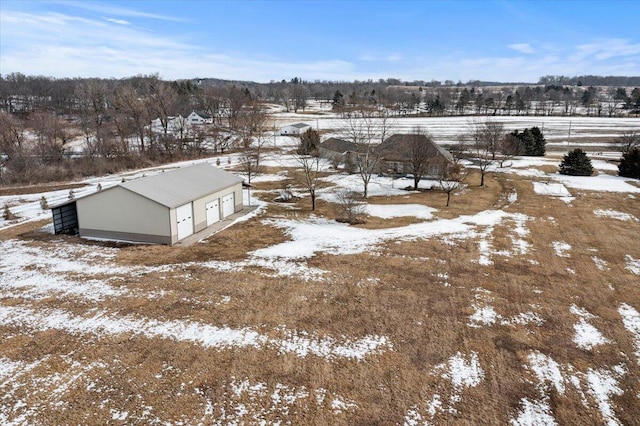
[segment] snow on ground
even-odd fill
[[[596,216],[605,217],[616,219],[622,221],[639,221],[639,219],[634,216],[630,214],[610,209],[604,210],[606,209],[597,209],[593,211]]]
[[[626,269],[630,271],[632,273],[636,275],[640,275],[640,259],[635,259],[630,255],[625,255]]]
[[[627,304],[623,303],[618,309],[618,311],[622,317],[623,322],[624,326],[633,336],[635,347],[635,354],[637,358],[637,361],[640,365],[640,313],[633,307]]]
[[[561,183],[537,182],[533,182],[533,188],[535,193],[540,195],[544,195],[558,197],[570,197],[572,196],[565,186]]]
[[[316,388],[312,391],[305,386],[294,386],[278,383],[271,385],[265,382],[253,382],[247,378],[240,380],[232,376],[230,382],[220,385],[221,391],[227,389],[224,400],[214,397],[217,393],[206,393],[197,388],[196,391],[201,398],[205,399],[205,414],[200,421],[205,424],[217,424],[222,420],[227,424],[270,424],[267,419],[280,418],[285,418],[300,406],[322,408],[326,405],[330,406],[334,415],[338,415],[356,410],[357,406],[354,402],[320,387]]]
[[[524,367],[532,371],[537,381],[536,389],[540,395],[540,400],[532,402],[526,398],[521,399],[523,410],[519,412],[517,417],[511,420],[511,425],[523,425],[556,424],[549,408],[549,395],[551,388],[560,395],[564,395],[567,387],[571,386],[581,397],[582,403],[587,408],[591,406],[588,396],[598,407],[603,418],[608,425],[619,425],[620,423],[616,417],[610,399],[612,395],[622,395],[618,379],[628,372],[622,365],[614,366],[611,370],[603,368],[597,369],[587,368],[585,373],[578,371],[572,364],[561,365],[550,357],[536,351],[530,353],[527,358],[529,365]],[[592,315],[577,307],[573,307],[572,312],[585,316]]]
[[[601,271],[609,270],[611,268],[608,268],[608,262],[604,261],[606,260],[601,259],[596,256],[592,256],[592,259],[597,269]]]
[[[562,257],[570,257],[570,254],[567,252],[570,251],[572,247],[568,243],[561,241],[555,241],[551,244],[557,256]]]
[[[446,236],[463,239],[475,236],[477,226],[491,226],[510,219],[520,220],[520,214],[514,214],[499,210],[491,210],[481,212],[472,216],[463,216],[453,219],[443,219],[435,221],[413,224],[401,227],[382,229],[363,229],[321,218],[311,218],[307,220],[273,219],[265,220],[265,224],[281,228],[292,240],[251,252],[251,256],[267,259],[302,259],[311,257],[317,253],[344,254],[355,254],[365,252],[375,252],[377,245],[390,240],[401,240],[408,241],[433,237]]]
[[[604,344],[611,343],[610,340],[606,339],[599,330],[598,330],[592,325],[587,322],[587,321],[596,317],[585,310],[574,305],[570,306],[570,312],[580,318],[578,323],[574,324],[574,335],[573,340],[580,349],[587,350],[591,350],[596,346]]]
[[[432,369],[431,374],[436,376],[449,382],[452,387],[452,391],[448,401],[443,401],[442,397],[436,393],[430,399],[413,406],[407,411],[404,417],[404,425],[421,425],[430,424],[429,421],[433,419],[437,413],[444,413],[457,414],[456,406],[462,401],[462,393],[464,389],[478,386],[484,378],[484,371],[481,366],[479,360],[478,355],[475,351],[471,351],[471,353],[467,355],[458,352],[446,362],[438,365]]]
[[[561,395],[563,395],[565,391],[565,381],[559,364],[550,357],[538,352],[533,352],[528,355],[529,367],[535,375],[538,381],[538,390],[542,393],[546,393],[547,384],[551,385]]]
[[[572,188],[585,190],[611,192],[640,193],[640,186],[635,186],[628,183],[625,181],[633,181],[632,179],[604,174],[599,174],[595,176],[572,176],[557,174],[552,174],[552,178],[561,182],[566,186]],[[636,179],[635,183],[640,183]]]
[[[402,204],[388,205],[368,204],[365,206],[367,215],[379,217],[385,219],[389,219],[397,217],[405,217],[409,216],[421,219],[428,220],[433,218],[433,212],[438,210],[424,205],[416,204]]]
[[[551,408],[547,400],[537,401],[531,401],[526,398],[522,398],[521,401],[522,410],[519,411],[517,417],[510,420],[510,424],[514,426],[555,426],[557,424],[552,414]]]
[[[339,340],[329,337],[318,337],[304,331],[298,332],[285,329],[277,330],[283,336],[279,338],[269,337],[247,327],[239,329],[221,327],[190,321],[160,321],[141,317],[112,315],[105,311],[93,311],[91,316],[83,317],[58,309],[35,309],[13,306],[0,306],[0,322],[6,325],[14,325],[37,331],[58,330],[82,336],[87,335],[110,335],[125,334],[139,335],[149,338],[160,338],[192,343],[207,348],[225,349],[230,348],[262,348],[273,349],[281,353],[291,353],[301,357],[313,355],[327,359],[344,358],[354,360],[361,360],[368,356],[392,349],[392,345],[386,337],[369,335],[357,340],[343,338]]]
[[[396,179],[390,177],[373,175],[368,186],[368,196],[398,196],[407,195],[411,193],[403,188],[409,187],[413,188],[413,179],[404,177]],[[337,189],[342,189],[355,192],[361,194],[363,191],[363,185],[362,178],[357,174],[334,174],[320,179],[333,184],[338,188],[330,188],[327,190],[320,191],[319,199],[320,198],[330,202],[335,202],[335,198],[334,194]],[[422,179],[419,183],[419,188],[424,189],[430,189],[438,184],[436,180]]]
[[[616,417],[610,399],[612,395],[620,396],[623,392],[620,388],[616,379],[611,373],[603,369],[597,370],[589,369],[586,375],[589,392],[595,400],[602,415],[608,426],[617,426],[622,424]]]

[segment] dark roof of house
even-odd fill
[[[211,119],[212,117],[213,116],[209,115],[202,111],[195,111],[193,112],[202,118],[205,119]]]
[[[385,160],[398,161],[410,161],[412,158],[412,151],[411,146],[416,137],[420,143],[429,144],[432,149],[435,156],[441,157],[450,162],[453,162],[453,158],[451,154],[426,135],[420,134],[394,134],[383,141],[379,146],[379,151]]]
[[[288,126],[291,127],[295,127],[300,129],[303,128],[307,127],[311,127],[311,126],[305,123],[296,123]]]
[[[321,143],[319,147],[325,150],[343,154],[347,152],[357,152],[358,150],[356,145],[352,142],[337,138],[329,138]]]

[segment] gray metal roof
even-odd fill
[[[244,180],[237,176],[219,169],[208,163],[202,163],[172,171],[121,183],[119,186],[149,199],[170,208],[174,208],[210,194],[230,187]]]
[[[296,123],[289,126],[291,127],[295,127],[300,129],[306,127],[311,127],[311,126],[305,123]]]

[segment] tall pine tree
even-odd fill
[[[531,129],[527,128],[521,133],[517,130],[511,133],[514,136],[518,139],[523,150],[523,155],[528,156],[544,156],[546,151],[546,140],[541,130],[537,127],[532,127]]]
[[[576,176],[591,176],[593,169],[591,162],[586,153],[580,149],[575,149],[565,155],[559,167],[559,172],[560,174]]]
[[[625,177],[640,179],[640,149],[635,148],[622,155],[621,161],[619,165],[619,175]]]

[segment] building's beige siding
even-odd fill
[[[114,187],[85,198],[77,199],[77,205],[80,235],[107,238],[115,238],[132,239],[139,241],[169,243],[171,234],[169,212],[168,208],[123,188],[119,187]]]
[[[194,232],[199,232],[207,227],[206,218],[206,205],[207,203],[216,199],[220,199],[220,208],[222,208],[222,197],[234,191],[235,207],[234,212],[242,211],[243,205],[242,182],[240,182],[233,186],[198,199],[193,201]],[[178,242],[177,233],[176,213],[175,209],[171,209],[170,214],[171,238],[171,244]],[[221,213],[219,217],[223,217]]]

